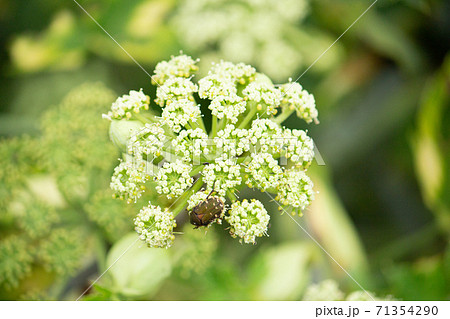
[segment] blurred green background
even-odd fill
[[[326,165],[314,164],[310,171],[319,194],[302,218],[296,219],[362,286],[380,298],[388,297],[403,300],[448,300],[450,296],[450,123],[449,101],[450,81],[450,1],[380,0],[315,64],[315,60],[370,6],[371,1],[316,0],[214,0],[92,0],[79,2],[150,75],[156,63],[181,51],[201,59],[200,68],[221,59],[252,64],[280,84],[302,76],[299,83],[315,96],[321,124],[308,126],[291,116],[284,125],[309,130]],[[288,215],[280,215],[269,197],[249,191],[243,195],[257,197],[271,209],[270,237],[260,239],[255,246],[240,245],[221,228],[211,228],[206,235],[185,227],[170,250],[149,249],[138,244],[129,247],[136,240],[132,220],[140,206],[113,200],[108,187],[110,175],[119,155],[107,138],[108,123],[100,118],[117,96],[141,88],[154,98],[148,75],[71,0],[0,1],[0,300],[74,300],[126,250],[130,249],[84,297],[91,300],[314,300],[367,299],[356,285]]]

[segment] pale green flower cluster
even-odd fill
[[[138,113],[143,110],[148,110],[150,101],[148,96],[143,93],[142,89],[139,91],[131,90],[128,95],[123,96],[118,98],[112,105],[111,109],[106,116],[107,118],[112,119],[121,119],[125,118],[127,119],[131,118],[133,112]]]
[[[255,238],[266,234],[270,217],[260,201],[237,201],[238,191],[246,186],[274,194],[282,207],[289,212],[301,214],[314,198],[313,184],[305,172],[314,157],[314,143],[305,131],[285,128],[280,123],[294,112],[308,123],[318,117],[313,97],[300,86],[290,82],[278,88],[264,75],[251,66],[222,61],[213,65],[206,76],[194,82],[197,60],[182,54],[156,66],[153,82],[157,86],[155,103],[162,108],[160,115],[150,107],[141,90],[138,92],[145,107],[129,108],[130,94],[118,99],[112,106],[113,110],[106,117],[112,121],[110,133],[114,142],[121,141],[118,146],[125,150],[123,158],[115,169],[111,181],[111,187],[118,198],[134,202],[145,192],[156,192],[161,196],[157,206],[153,205],[143,209],[136,219],[136,227],[141,239],[153,247],[169,246],[173,234],[170,221],[187,207],[188,214],[192,214],[195,207],[211,197],[209,206],[205,206],[191,222],[207,226],[220,221],[223,215],[230,226],[230,233],[247,243],[255,243]],[[211,214],[219,201],[226,205],[222,212]],[[203,115],[199,104],[207,105],[209,112]],[[204,122],[204,117],[212,124],[207,128]],[[227,201],[231,202],[231,209],[227,212]],[[167,221],[161,224],[158,218]]]
[[[217,56],[225,57],[232,61],[241,61],[245,62],[256,61],[256,64],[262,71],[277,79],[286,78],[302,64],[304,59],[303,55],[297,48],[294,41],[287,40],[295,25],[302,21],[309,10],[307,0],[281,0],[277,1],[257,0],[248,1],[236,0],[181,0],[169,24],[173,26],[183,44],[191,52],[202,53],[205,60]]]
[[[270,218],[268,213],[260,201],[253,199],[250,202],[244,199],[242,202],[234,202],[231,207],[225,219],[231,226],[230,231],[231,236],[236,237],[240,237],[242,242],[255,244],[256,237],[260,237],[267,234],[267,230]]]
[[[154,206],[150,202],[148,206],[143,207],[135,219],[135,229],[142,241],[146,242],[149,247],[162,248],[169,248],[172,244],[175,237],[173,234],[173,229],[176,225],[173,214],[167,209],[163,210],[158,206]]]
[[[346,295],[343,291],[341,291],[337,282],[331,279],[328,279],[321,282],[310,285],[306,290],[303,297],[303,301],[389,301],[396,300],[390,295],[386,296],[382,298],[376,296],[371,292],[360,290],[354,291]]]

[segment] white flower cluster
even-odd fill
[[[238,120],[238,116],[246,111],[246,103],[243,98],[236,95],[232,95],[230,96],[220,96],[212,100],[209,107],[212,111],[212,115],[216,116],[218,119],[222,119],[225,115],[234,125]]]
[[[174,149],[175,154],[183,159],[183,161],[188,162],[194,159],[199,159],[203,155],[209,155],[208,140],[208,136],[202,129],[198,128],[194,130],[192,129],[184,130],[180,131],[177,137],[172,140],[172,145]]]
[[[284,145],[284,141],[282,133],[282,130],[278,124],[271,120],[267,119],[257,119],[252,122],[251,127],[248,132],[248,138],[251,144],[255,146],[255,152],[271,152],[280,153]]]
[[[165,81],[163,85],[157,87],[156,93],[156,97],[155,102],[162,107],[176,101],[185,99],[193,101],[193,93],[198,92],[198,86],[189,79],[182,77],[176,77],[174,76],[169,78]]]
[[[112,135],[118,140],[126,141],[127,151],[122,162],[115,168],[110,185],[116,196],[129,202],[139,199],[146,189],[153,189],[157,192],[147,192],[153,202],[160,195],[164,195],[163,205],[175,204],[172,212],[160,207],[150,205],[142,209],[136,220],[136,229],[143,240],[153,247],[167,247],[173,236],[170,226],[175,216],[187,207],[188,212],[208,197],[220,199],[225,205],[227,199],[233,203],[227,217],[231,234],[246,243],[255,243],[255,238],[266,234],[269,217],[261,202],[253,200],[237,202],[237,193],[244,185],[276,194],[276,199],[291,212],[304,210],[314,198],[313,184],[305,172],[314,157],[314,143],[304,130],[284,128],[280,123],[293,111],[291,105],[301,105],[310,113],[304,120],[313,119],[312,107],[305,107],[309,94],[300,87],[294,86],[292,91],[277,89],[267,77],[248,65],[223,62],[213,65],[207,76],[198,81],[198,86],[192,80],[196,61],[184,54],[156,66],[154,83],[158,85],[155,102],[163,108],[160,117],[149,111],[131,115],[132,121],[128,121],[128,116],[112,122],[111,130],[121,127],[120,123],[134,123],[135,131],[115,130]],[[211,130],[206,130],[197,96],[206,101],[211,112]],[[194,219],[190,222],[199,227],[209,225],[222,219],[215,216],[214,220],[203,220],[200,226]],[[289,161],[291,168],[287,169],[283,161]],[[280,106],[282,112],[275,116]]]
[[[181,131],[182,127],[185,127],[190,121],[197,122],[197,120],[201,115],[201,111],[199,106],[191,100],[187,99],[180,99],[167,104],[164,108],[162,114],[162,122],[170,127],[173,131],[177,133]]]
[[[295,110],[298,117],[304,119],[308,123],[314,121],[318,124],[318,112],[316,108],[314,96],[303,89],[301,85],[296,82],[292,83],[290,78],[290,81],[280,87],[280,91],[281,91],[283,95],[283,99],[281,104],[282,108],[286,108],[290,110]]]
[[[150,155],[154,157],[159,157],[163,149],[164,145],[167,141],[167,136],[166,138],[165,132],[160,123],[146,123],[137,133],[132,135],[129,140],[127,146],[128,150],[128,154],[133,155],[139,158],[145,155]]]
[[[318,50],[317,46],[321,48],[326,36],[319,32],[309,33],[296,28],[308,12],[308,0],[245,0],[179,0],[177,7],[177,11],[168,22],[176,32],[184,47],[197,54],[202,54],[202,61],[214,60],[218,57],[223,57],[230,61],[255,62],[260,70],[279,81],[288,77],[302,66],[314,62],[304,59],[311,59],[311,50],[321,52],[313,53],[313,58],[322,52],[325,48]],[[308,40],[309,46],[300,45]],[[300,38],[305,41],[293,41]]]
[[[314,199],[313,183],[303,170],[296,169],[289,169],[284,172],[284,175],[278,187],[278,194],[276,198],[281,204],[285,206],[290,206],[302,210],[304,210]]]
[[[151,78],[155,84],[163,85],[168,78],[175,77],[182,77],[189,78],[192,74],[194,72],[198,70],[198,68],[195,64],[200,60],[194,60],[189,56],[180,54],[182,55],[176,56],[172,56],[171,61],[163,61],[157,64],[154,71],[155,75]]]
[[[237,85],[244,85],[245,83],[253,81],[256,70],[252,67],[243,63],[235,64],[228,62],[221,61],[220,63],[213,65],[207,76],[199,81],[199,97],[212,100],[209,107],[213,115],[220,119],[225,117],[233,124],[238,121],[238,116],[246,111],[246,103],[243,97],[238,95]]]
[[[263,81],[254,81],[247,86],[242,92],[248,99],[257,103],[258,110],[263,110],[269,115],[278,113],[276,109],[280,104],[282,98],[282,94],[280,90],[276,89],[273,85]]]
[[[204,182],[206,183],[208,189],[213,189],[221,196],[226,196],[226,191],[233,191],[235,187],[240,185],[242,181],[241,174],[241,166],[233,163],[231,159],[217,159],[215,163],[210,164],[206,166],[202,172]]]
[[[245,152],[249,152],[251,145],[250,141],[248,137],[249,131],[245,129],[238,129],[233,125],[229,124],[222,130],[218,131],[217,136],[214,140],[215,147],[223,150],[223,153],[227,154],[232,157],[236,157],[240,156]]]
[[[109,120],[116,119],[128,119],[132,117],[132,112],[137,113],[143,110],[148,110],[149,108],[150,98],[142,92],[142,88],[140,91],[131,90],[128,95],[124,95],[120,97],[112,104],[111,109],[104,117],[108,118]]]
[[[193,166],[186,164],[179,160],[175,160],[177,161],[171,163],[167,162],[161,167],[155,176],[155,180],[157,184],[156,189],[159,194],[164,194],[170,199],[182,195],[186,189],[192,185],[193,179],[190,175],[190,172]]]
[[[282,155],[294,162],[297,165],[301,166],[312,161],[314,157],[314,145],[313,140],[309,137],[305,131],[301,130],[291,130],[284,128],[282,136],[283,139],[282,144],[283,146]]]
[[[123,200],[125,199],[129,203],[136,200],[141,197],[142,193],[145,189],[144,183],[148,180],[149,176],[145,172],[145,162],[141,161],[132,162],[130,161],[121,161],[119,165],[115,167],[114,172],[112,176],[110,184],[110,188],[115,192],[115,196]]]
[[[284,171],[282,169],[278,164],[278,161],[274,159],[272,155],[268,153],[258,153],[253,156],[252,159],[246,168],[246,171],[249,175],[246,182],[249,187],[255,187],[260,188],[263,192],[270,188],[276,188],[279,183]]]
[[[207,76],[199,80],[199,88],[198,93],[200,98],[213,100],[224,96],[234,96],[238,93],[234,82],[232,78],[226,74],[209,73]]]
[[[174,219],[174,215],[168,209],[162,210],[161,207],[152,205],[149,201],[149,205],[142,208],[134,221],[135,225],[135,229],[142,241],[146,242],[149,247],[156,248],[170,248],[175,238],[173,234],[173,228],[176,227],[176,223]]]
[[[206,199],[209,193],[209,192],[205,190],[206,191],[201,191],[197,192],[190,197],[187,203],[187,210],[191,210],[196,206]]]
[[[230,225],[230,234],[234,237],[239,237],[246,243],[250,243],[254,244],[256,241],[256,237],[267,236],[267,232],[270,216],[260,201],[254,199],[250,201],[244,200],[241,202],[236,202],[232,204],[229,211],[229,215],[224,218]]]
[[[254,77],[256,73],[256,69],[252,66],[241,63],[235,64],[230,62],[222,61],[216,64],[214,62],[209,74],[216,74],[225,76],[229,78],[234,82],[236,82],[240,84],[244,84],[249,81],[253,81],[252,77]]]

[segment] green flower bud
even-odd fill
[[[134,120],[112,120],[110,126],[109,134],[112,141],[122,152],[126,152],[127,141],[129,140],[131,136],[140,130],[144,125],[142,122]]]
[[[254,81],[265,83],[267,83],[269,85],[273,85],[273,83],[271,79],[266,75],[262,73],[258,72],[257,71],[254,77]]]

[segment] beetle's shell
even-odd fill
[[[190,223],[198,227],[208,225],[212,222],[221,217],[224,208],[224,204],[222,200],[218,197],[214,196],[215,197],[210,197],[206,199],[193,208],[192,212],[190,214]]]

